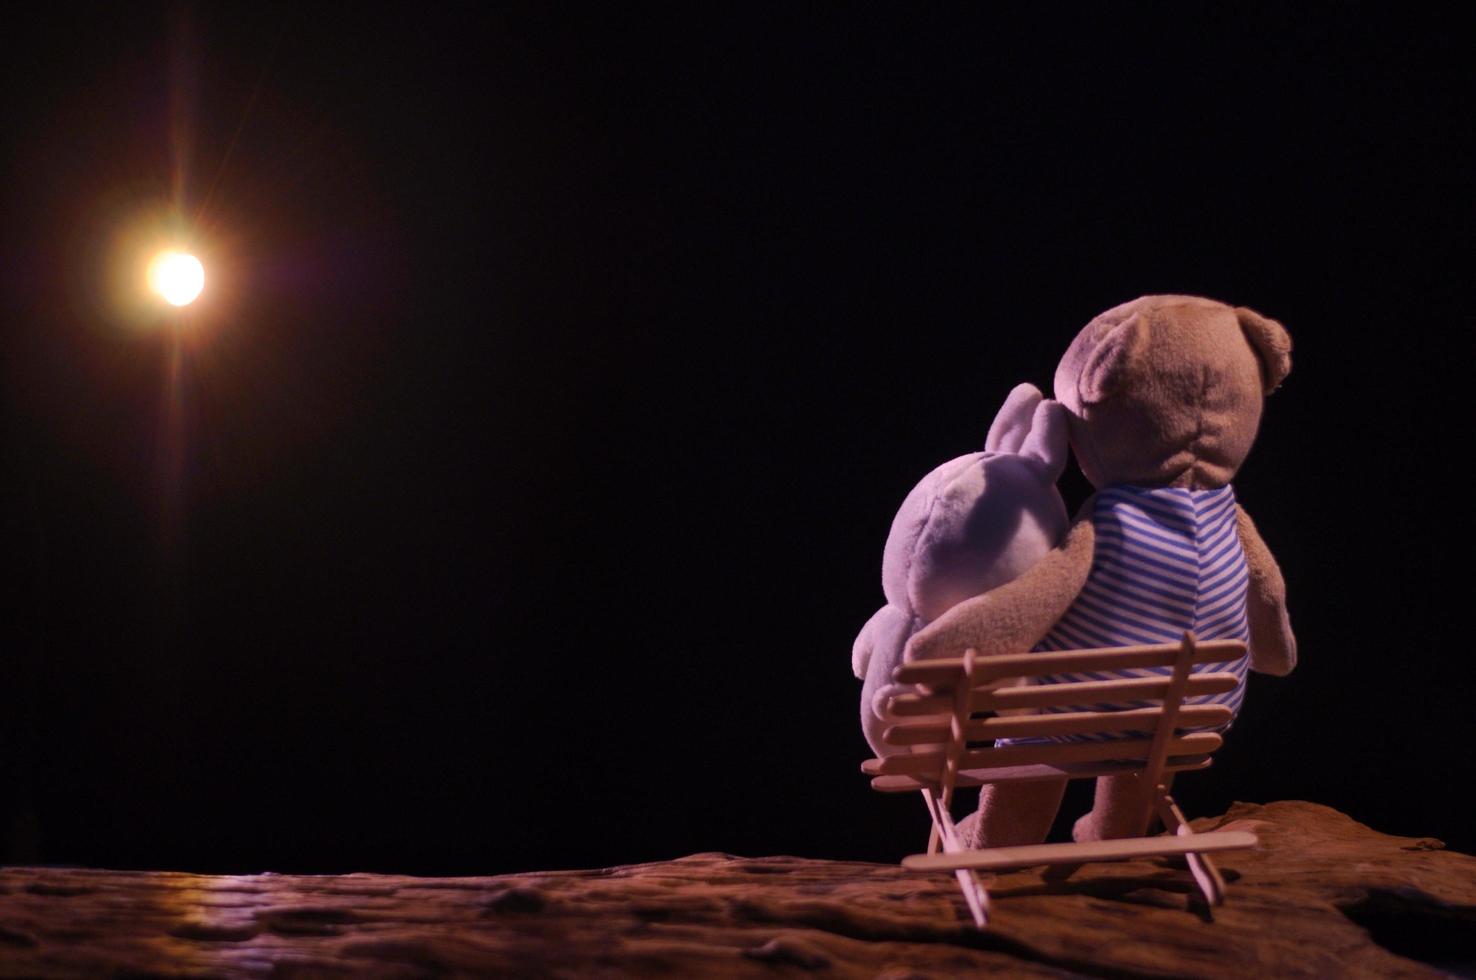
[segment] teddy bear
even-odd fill
[[[1258,434],[1264,399],[1291,371],[1291,339],[1281,324],[1250,309],[1184,295],[1148,295],[1115,307],[1090,320],[1070,344],[1055,372],[1054,393],[1067,415],[1070,444],[1082,472],[1097,490],[1082,507],[1058,548],[1003,586],[958,603],[910,638],[904,660],[959,656],[969,647],[985,655],[1031,650],[1111,646],[1132,642],[1174,642],[1187,629],[1204,639],[1233,638],[1248,642],[1248,669],[1282,677],[1295,667],[1297,655],[1281,571],[1250,518],[1235,500],[1232,482]],[[966,844],[975,848],[1037,843],[1045,839],[1061,802],[1066,780],[990,784],[981,792],[979,808],[958,826]],[[1074,823],[1073,836],[1079,841],[1138,835],[1145,801],[1135,775],[1100,776],[1092,810]],[[1239,687],[1223,698],[1236,710],[1244,693],[1244,659]]]
[[[1008,582],[1036,563],[1056,546],[1069,526],[1067,512],[1055,485],[1068,460],[1066,420],[1061,406],[1045,399],[1033,385],[1023,384],[1012,390],[990,428],[983,451],[957,457],[933,469],[905,498],[892,524],[883,555],[882,584],[887,603],[866,622],[852,645],[853,672],[863,683],[860,712],[863,732],[878,757],[908,750],[885,744],[881,736],[893,720],[886,711],[889,698],[901,689],[892,680],[893,669],[901,664],[905,643],[914,633],[959,602]]]

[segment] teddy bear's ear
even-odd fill
[[[1148,342],[1149,328],[1146,318],[1141,314],[1135,314],[1122,322],[1109,328],[1098,340],[1088,356],[1077,381],[1078,393],[1083,405],[1098,403],[1114,393],[1128,374],[1132,364],[1140,355]]]
[[[1288,333],[1280,323],[1245,307],[1238,307],[1235,311],[1239,323],[1261,363],[1264,392],[1269,393],[1277,388],[1290,372],[1292,343]]]

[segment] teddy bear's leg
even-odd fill
[[[1141,824],[1146,802],[1137,775],[1129,773],[1097,778],[1093,809],[1075,822],[1072,839],[1079,842],[1092,841],[1140,836],[1145,830]]]
[[[981,790],[979,809],[959,824],[960,835],[965,846],[976,849],[981,848],[1037,844],[1044,842],[1061,804],[1066,785],[1066,779],[1001,783],[986,786]]]

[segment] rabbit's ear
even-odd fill
[[[995,418],[989,430],[984,447],[986,452],[1017,453],[1031,431],[1032,417],[1044,397],[1035,386],[1023,382],[1011,391]]]
[[[1030,423],[1030,430],[1019,450],[1020,455],[1034,458],[1043,465],[1042,476],[1048,484],[1054,485],[1062,474],[1068,460],[1069,448],[1068,417],[1066,409],[1058,401],[1044,399],[1036,408]]]

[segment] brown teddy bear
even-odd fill
[[[1057,368],[1054,393],[1069,415],[1070,442],[1080,466],[1097,491],[1083,506],[1061,544],[1030,570],[1006,585],[956,605],[908,641],[906,660],[960,656],[967,647],[984,654],[1176,641],[1191,628],[1201,639],[1236,638],[1249,642],[1249,669],[1280,676],[1292,671],[1297,658],[1280,569],[1248,516],[1235,502],[1230,482],[1250,450],[1260,422],[1263,400],[1290,372],[1291,339],[1280,324],[1248,309],[1190,296],[1142,296],[1098,315],[1076,336]],[[982,848],[1044,841],[1061,801],[1065,780],[989,785],[981,794],[979,812],[959,825],[969,845]],[[1075,823],[1077,841],[1142,834],[1136,823],[1144,809],[1135,776],[1099,777],[1093,811]],[[1240,661],[1241,685],[1217,699],[1237,710],[1243,696],[1245,661]]]

